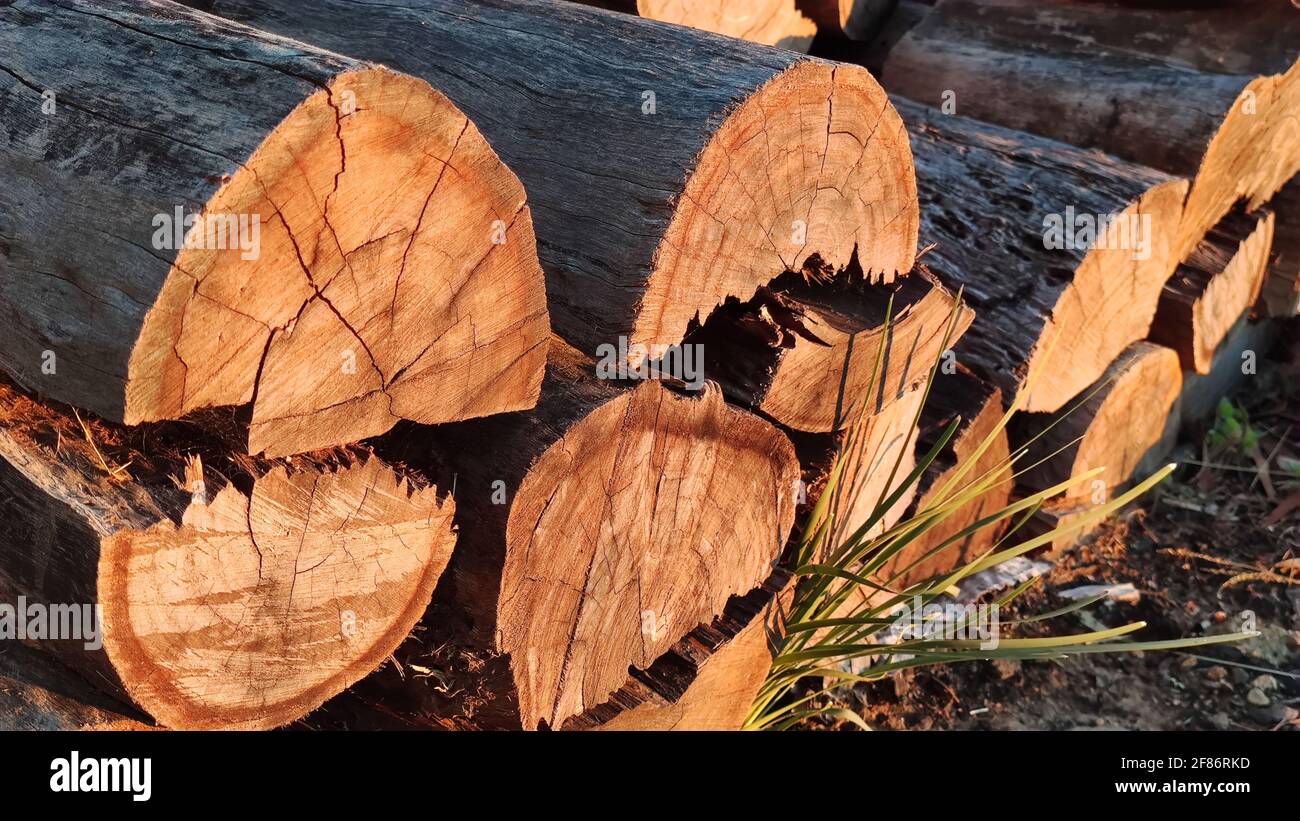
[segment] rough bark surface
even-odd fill
[[[960,114],[1095,149],[1193,179],[1176,247],[1177,260],[1186,259],[1204,234],[1242,198],[1256,210],[1300,169],[1300,129],[1294,113],[1300,105],[1300,49],[1294,34],[1281,48],[1249,45],[1227,51],[1260,56],[1216,65],[1205,55],[1160,56],[1160,43],[1175,39],[1187,43],[1201,28],[1152,37],[1151,49],[1133,33],[1152,26],[1117,8],[1103,13],[1081,4],[1074,7],[1018,1],[944,0],[892,50],[882,80],[891,91],[934,106],[951,99]],[[1220,40],[1218,30],[1201,47],[1212,52]],[[1161,20],[1161,27],[1173,30],[1172,21]]]
[[[92,688],[85,680],[47,655],[15,642],[6,642],[5,652],[0,653],[0,730],[115,730],[147,728],[144,715]]]
[[[911,131],[922,205],[922,235],[935,246],[921,260],[950,290],[959,288],[978,317],[962,341],[962,362],[992,377],[1008,402],[1017,396],[1031,370],[1038,373],[1031,395],[1021,398],[1023,410],[1054,413],[1095,379],[1132,342],[1146,338],[1163,286],[1175,268],[1174,247],[1186,181],[1100,154],[895,99]],[[1115,230],[1084,234],[1085,221],[1111,220]]]

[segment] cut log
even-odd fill
[[[807,52],[817,31],[817,25],[796,8],[796,0],[672,0],[577,0],[584,4],[640,16],[647,19],[699,29],[766,45],[776,46],[798,52]]]
[[[863,42],[847,40],[824,39],[818,43],[818,56],[864,65],[875,77],[880,77],[886,60],[894,47],[931,10],[932,5],[920,0],[900,0],[877,29]]]
[[[944,547],[945,542],[971,525],[1007,507],[1013,486],[1008,441],[1005,429],[996,430],[1004,412],[1000,389],[967,369],[959,367],[948,373],[942,371],[937,375],[922,415],[916,450],[917,462],[927,455],[954,419],[961,420],[951,440],[918,481],[916,502],[904,518],[910,518],[993,474],[997,480],[983,493],[946,516],[889,559],[876,574],[880,580],[899,590],[928,578],[950,572],[980,556],[994,544],[1004,529],[999,525],[987,526]],[[956,476],[960,469],[967,470],[959,481]],[[978,452],[986,440],[991,440],[988,447]]]
[[[322,0],[306,16],[294,0],[216,0],[214,11],[305,41],[373,59],[431,81],[471,117],[524,183],[534,215],[552,323],[558,334],[590,356],[625,339],[630,361],[644,360],[651,346],[679,344],[692,317],[705,317],[729,295],[747,299],[779,274],[811,267],[841,271],[855,259],[871,281],[889,281],[911,270],[917,244],[915,186],[906,132],[875,81],[861,69],[564,2],[487,0],[469,5],[453,0],[427,0],[405,7]]]
[[[1149,335],[1150,340],[1175,350],[1179,355],[1182,368],[1202,374],[1209,373],[1215,351],[1240,317],[1249,312],[1258,298],[1268,270],[1274,227],[1273,214],[1247,215],[1239,210],[1232,212],[1211,230],[1165,285]]]
[[[799,474],[793,446],[773,425],[724,403],[720,390],[709,385],[698,398],[676,394],[654,379],[626,391],[595,377],[594,361],[555,339],[539,405],[532,411],[440,427],[436,437],[399,437],[390,457],[424,470],[442,485],[454,479],[463,532],[447,583],[441,586],[428,622],[439,635],[508,652],[524,728],[559,727],[567,719],[607,700],[626,681],[629,667],[644,669],[691,629],[721,614],[729,596],[753,590],[768,574],[792,527]]]
[[[78,0],[56,4],[18,0],[0,7],[0,146],[0,316],[0,364],[25,387],[126,424],[181,417],[205,407],[255,403],[247,447],[276,456],[331,446],[382,433],[402,418],[438,423],[532,406],[540,383],[548,334],[543,282],[522,187],[467,118],[425,82],[164,3]]]
[[[1105,473],[1097,479],[1104,484],[1090,484],[1079,493],[1047,499],[1025,524],[1017,539],[1029,539],[1055,532],[1054,536],[1041,550],[1049,558],[1059,556],[1087,541],[1107,521],[1103,518],[1080,524],[1079,520],[1093,512],[1099,501],[1109,501],[1120,488],[1109,485]],[[1133,480],[1145,479],[1165,465],[1178,442],[1184,421],[1183,401],[1188,395],[1188,386],[1199,377],[1193,372],[1184,372],[1182,390],[1163,420],[1163,428],[1129,473]]]
[[[1042,30],[1041,45],[1073,53],[1084,50],[1085,42],[1092,52],[1160,59],[1199,70],[1229,74],[1264,74],[1285,72],[1300,54],[1300,7],[1287,0],[1117,0],[993,0],[1000,7],[1019,5],[1028,10],[1010,12],[1011,26],[1025,26],[1024,16],[1053,21],[1052,31]]]
[[[898,5],[898,0],[797,0],[798,8],[815,23],[818,32],[828,37],[863,41],[873,36],[893,13]]]
[[[798,274],[785,275],[744,303],[731,298],[701,326],[687,334],[683,343],[700,345],[706,376],[719,382],[730,399],[756,410],[790,428],[807,432],[830,432],[836,429],[836,411],[842,420],[853,418],[860,403],[870,402],[869,413],[879,413],[896,398],[922,383],[941,354],[956,305],[955,296],[925,272],[916,272],[891,286],[872,285],[852,276],[827,283],[811,281]],[[962,307],[951,338],[959,338],[974,318],[974,311]]]
[[[1300,178],[1294,178],[1269,202],[1269,207],[1275,214],[1273,252],[1260,304],[1263,313],[1269,317],[1285,319],[1300,313]]]
[[[955,103],[957,113],[1090,148],[1193,179],[1176,245],[1176,258],[1184,261],[1204,235],[1242,198],[1255,211],[1300,169],[1300,128],[1294,115],[1300,104],[1300,71],[1294,34],[1285,57],[1261,47],[1268,73],[1258,74],[1261,65],[1242,66],[1243,73],[1223,73],[1222,68],[1206,69],[1130,46],[1141,27],[1120,8],[1101,14],[1083,4],[1073,7],[1040,3],[945,0],[892,51],[882,79],[891,91],[935,106],[946,100]],[[1106,48],[1105,43],[1123,42],[1126,48]],[[1170,37],[1155,37],[1152,49]],[[1207,48],[1220,40],[1216,29]],[[1097,35],[1102,26],[1111,34]]]
[[[127,431],[91,422],[79,425],[72,415],[35,402],[7,386],[0,386],[0,501],[6,512],[0,547],[0,587],[9,603],[21,596],[37,610],[58,607],[81,618],[78,631],[25,635],[100,687],[129,698],[161,723],[175,728],[268,728],[295,720],[370,672],[398,646],[425,610],[454,545],[451,502],[439,502],[436,488],[415,489],[375,458],[298,459],[271,467],[210,448],[206,475],[199,463],[182,464],[176,442],[190,442],[189,432],[153,425]]]
[[[1175,351],[1145,341],[1131,345],[1095,384],[1083,392],[1076,402],[1056,414],[1018,414],[1010,423],[1008,434],[1013,449],[1029,448],[1017,481],[1031,491],[1045,489],[1095,468],[1104,468],[1104,473],[1090,481],[1077,483],[1059,497],[1058,505],[1089,500],[1096,504],[1107,502],[1131,476],[1149,450],[1164,443],[1167,421],[1176,406],[1182,385],[1182,374]]]
[[[1031,370],[1038,374],[1029,396],[1019,398],[1021,410],[1054,413],[1093,381],[1131,342],[1146,338],[1163,286],[1175,269],[1174,244],[1187,181],[1100,154],[962,117],[946,115],[899,98],[895,102],[911,130],[922,205],[923,236],[935,245],[922,262],[950,288],[964,287],[964,297],[979,317],[963,339],[961,363],[992,377],[1008,403],[1017,397]]]

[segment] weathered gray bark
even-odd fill
[[[838,269],[847,266],[855,248],[863,269],[886,281],[911,269],[915,235],[909,200],[913,186],[903,131],[882,98],[863,109],[874,82],[862,71],[711,34],[562,2],[420,0],[402,5],[323,0],[306,15],[295,0],[214,0],[213,12],[312,43],[375,60],[429,80],[470,116],[525,184],[536,225],[553,326],[559,335],[588,354],[623,335],[637,344],[677,343],[696,311],[705,316],[729,294],[748,299],[756,287],[816,256]],[[872,163],[872,189],[859,192],[872,212],[869,231],[857,215],[862,207],[834,197],[831,188],[856,189],[868,181],[854,176],[862,156]],[[817,211],[812,211],[820,178],[809,170],[827,156]],[[806,242],[790,235],[793,219],[807,220]]]
[[[1022,406],[1032,411],[1055,411],[1096,378],[1129,343],[1145,337],[1164,282],[1173,270],[1172,247],[1186,182],[1153,170],[1049,140],[952,115],[893,98],[911,131],[922,212],[922,237],[936,246],[919,259],[950,289],[964,288],[964,298],[978,317],[957,348],[960,361],[984,372],[1000,387],[1008,403],[1018,394],[1032,365],[1040,371],[1032,394]],[[1068,219],[1067,209],[1080,216],[1150,217],[1145,252],[1135,246],[1143,237],[1134,234],[1126,247],[1104,248],[1062,238],[1064,247],[1047,248],[1047,218]],[[1056,335],[1047,365],[1048,342]]]
[[[1300,132],[1294,127],[1293,110],[1300,102],[1300,70],[1296,23],[1258,24],[1269,35],[1257,44],[1247,37],[1221,37],[1215,23],[1189,26],[1196,14],[1186,12],[1180,32],[1172,19],[1115,8],[1100,10],[1081,4],[1062,5],[1014,0],[944,0],[892,50],[882,78],[888,90],[930,105],[955,104],[957,113],[1090,148],[1179,175],[1194,177],[1180,234],[1178,258],[1184,260],[1204,234],[1242,197],[1253,210],[1263,204],[1300,168]],[[1211,30],[1199,49],[1187,44]],[[1300,20],[1300,12],[1281,19]]]
[[[20,1],[0,8],[0,245],[0,365],[27,387],[121,422],[124,414],[128,364],[147,312],[154,304],[179,251],[153,248],[154,216],[197,212],[293,109],[340,73],[364,65],[160,2],[58,0],[47,2]]]
[[[1110,153],[1128,160],[1188,177],[1196,172],[1209,142],[1244,87],[1259,73],[1285,72],[1299,55],[1280,60],[1284,48],[1258,50],[1256,59],[1226,63],[1213,69],[1214,57],[1197,52],[1185,63],[1167,56],[1174,43],[1189,43],[1189,36],[1166,24],[1163,34],[1147,12],[1142,26],[1133,9],[1101,11],[1086,4],[1057,5],[1040,2],[944,0],[896,46],[885,67],[883,81],[890,91],[930,105],[940,105],[946,92],[954,94],[956,113]],[[1202,49],[1214,50],[1222,35],[1217,33],[1201,42]],[[1156,39],[1136,39],[1137,30]]]
[[[1089,55],[1114,55],[1157,60],[1209,72],[1247,75],[1285,72],[1300,54],[1300,8],[1288,0],[1169,0],[1163,3],[1150,0],[991,0],[997,22],[992,33],[1008,42],[1028,41],[1045,52]]]
[[[0,655],[0,731],[25,730],[141,729],[148,727],[141,722],[145,716],[97,691],[75,673],[48,656],[16,642],[6,642],[5,650]]]

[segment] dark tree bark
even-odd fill
[[[1056,412],[1096,378],[1131,343],[1146,337],[1164,284],[1173,272],[1175,236],[1187,182],[1101,154],[930,109],[898,98],[896,104],[911,129],[922,207],[922,235],[935,246],[920,259],[950,290],[959,288],[978,317],[960,344],[960,362],[993,378],[1008,403],[1018,396],[1030,371],[1038,373],[1031,394],[1020,398],[1022,410]],[[1111,217],[1115,230],[1087,231]]]
[[[1119,8],[1107,10],[1015,0],[945,0],[892,51],[882,79],[890,91],[934,106],[950,99],[959,114],[1104,151],[1135,162],[1194,179],[1176,245],[1178,261],[1186,259],[1204,235],[1241,198],[1257,210],[1300,168],[1300,130],[1294,126],[1294,112],[1300,105],[1300,50],[1297,45],[1300,15],[1283,16],[1279,24],[1261,24],[1277,45],[1230,37],[1222,24],[1192,27],[1186,18],[1180,34],[1170,18],[1143,17]],[[1135,34],[1168,29],[1149,38],[1150,51]],[[1212,30],[1195,50],[1184,45]],[[1174,47],[1174,57],[1161,50]]]

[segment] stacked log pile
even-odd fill
[[[1216,12],[1115,10],[1133,25],[1169,28],[1137,54],[1087,9],[1068,4],[777,0],[768,3],[521,0],[423,0],[404,5],[282,0],[18,0],[0,6],[0,314],[0,602],[93,606],[92,637],[26,632],[37,661],[0,670],[15,685],[0,718],[19,727],[160,726],[172,728],[379,727],[474,729],[736,729],[763,681],[796,584],[787,563],[804,517],[834,483],[828,549],[937,506],[977,476],[996,480],[877,570],[878,582],[903,589],[986,553],[1002,532],[994,526],[955,538],[1018,495],[1104,465],[1106,497],[1167,448],[1178,419],[1199,414],[1234,382],[1232,356],[1265,340],[1248,314],[1294,315],[1300,266],[1300,131],[1300,70],[1272,15],[1251,16],[1239,30],[1269,32],[1266,48],[1229,38],[1211,48],[1195,36]],[[862,66],[806,56],[814,32],[843,57],[877,34],[890,42],[884,89]],[[1082,70],[1113,79],[1104,92],[1060,80]],[[1095,502],[1081,485],[1053,516]],[[939,454],[913,485],[903,481],[932,449]]]
[[[1271,336],[1268,319],[1293,317],[1297,312],[1294,221],[1300,217],[1294,177],[1300,169],[1300,14],[1282,3],[1198,4],[1198,8],[1154,9],[1114,3],[939,0],[890,50],[881,78],[890,92],[955,114],[1101,151],[1131,180],[1159,170],[1187,178],[1190,186],[1169,213],[1181,212],[1171,242],[1173,268],[1163,273],[1155,313],[1143,337],[1175,351],[1184,374],[1175,380],[1164,355],[1132,346],[1110,366],[1108,378],[1077,394],[1069,422],[1038,439],[1060,416],[1061,408],[1026,406],[1031,413],[1011,426],[1012,444],[1042,456],[1065,444],[1065,430],[1084,438],[1070,447],[1075,469],[1107,464],[1104,497],[1129,476],[1144,452],[1150,458],[1167,451],[1180,421],[1199,424],[1212,414],[1215,401],[1243,380],[1242,353],[1264,354]],[[1020,478],[1022,486],[1032,490],[1068,472],[1057,460]],[[1140,387],[1146,395],[1120,399],[1134,380],[1123,375],[1145,359],[1151,378]],[[1124,405],[1140,410],[1122,438],[1112,428]],[[916,150],[925,237],[926,176],[922,150]],[[1080,354],[1071,345],[1060,367],[1074,369]],[[1133,291],[1116,291],[1127,302],[1150,305]],[[961,121],[933,110],[926,123]],[[1149,418],[1153,409],[1167,417],[1158,425]],[[1154,229],[1157,242],[1170,231]]]

